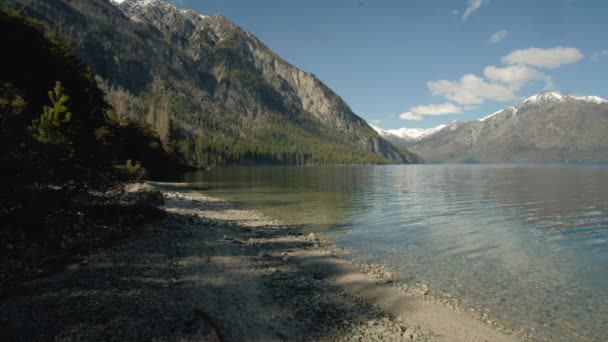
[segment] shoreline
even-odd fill
[[[32,340],[76,340],[99,341],[110,340],[219,341],[376,341],[527,341],[535,339],[529,333],[508,328],[460,308],[455,298],[443,300],[426,286],[413,286],[406,289],[394,281],[397,276],[381,265],[359,264],[349,258],[348,251],[312,234],[303,234],[257,212],[205,194],[183,183],[147,183],[163,193],[166,217],[138,228],[138,234],[86,255],[74,257],[62,270],[22,282],[22,290],[0,301],[0,338],[5,341]]]
[[[314,269],[320,272],[337,290],[354,297],[373,308],[379,320],[363,320],[343,324],[338,335],[332,337],[347,340],[364,340],[373,339],[373,330],[368,328],[380,326],[379,331],[387,331],[390,340],[449,341],[530,341],[535,339],[531,332],[511,327],[489,316],[489,312],[460,307],[460,300],[450,295],[446,296],[431,290],[427,284],[405,285],[395,282],[397,275],[382,265],[356,262],[356,258],[350,258],[350,252],[311,233],[306,235],[283,226],[275,220],[266,218],[256,211],[240,209],[231,209],[233,215],[249,215],[259,222],[251,223],[253,228],[258,224],[266,225],[270,224],[279,230],[277,238],[295,242],[295,246],[270,253],[262,250],[257,256],[278,258],[285,264],[294,264],[304,270]],[[237,208],[234,204],[215,197],[209,197],[183,184],[152,183],[167,195],[166,185],[181,188],[182,201],[187,200],[219,202]],[[211,214],[202,210],[202,219],[229,220],[231,215]],[[243,243],[257,249],[255,238]]]

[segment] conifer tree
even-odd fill
[[[34,121],[33,127],[35,130],[34,135],[37,140],[43,143],[53,143],[58,142],[57,139],[63,140],[64,136],[61,133],[62,126],[64,126],[71,121],[72,115],[65,103],[69,100],[69,96],[65,94],[61,82],[57,81],[53,89],[47,93],[52,105],[52,107],[44,106],[43,113],[40,118]]]
[[[67,178],[73,175],[67,170],[74,166],[71,160],[74,155],[74,145],[72,139],[70,139],[71,132],[69,124],[72,119],[72,114],[66,105],[69,97],[64,91],[61,82],[57,81],[54,88],[47,93],[52,106],[44,106],[42,115],[33,121],[31,127],[33,139],[39,144],[40,155],[35,156],[35,161],[39,166],[41,175],[45,175],[46,181],[59,180],[55,178],[61,176]]]

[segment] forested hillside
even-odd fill
[[[181,10],[162,0],[145,1],[127,0],[119,4],[104,0],[2,0],[2,4],[44,21],[53,29],[65,36],[78,55],[99,76],[98,81],[120,118],[131,117],[151,122],[166,150],[180,152],[192,165],[199,166],[246,163],[317,164],[416,162],[416,156],[396,149],[368,126],[366,122],[352,112],[346,103],[312,74],[301,71],[280,58],[255,37],[221,16],[202,16],[191,11]]]

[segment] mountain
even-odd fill
[[[394,130],[385,130],[379,127],[372,125],[370,125],[373,129],[377,131],[380,135],[389,141],[394,141],[398,144],[404,144],[411,143],[422,140],[427,137],[432,135],[447,126],[445,125],[440,125],[436,127],[427,129],[406,128],[406,127]]]
[[[2,6],[19,10],[22,14],[42,20],[66,38],[81,60],[92,68],[118,116],[133,116],[153,124],[166,148],[180,151],[194,165],[260,162],[302,164],[357,163],[403,163],[415,161],[415,156],[404,150],[399,150],[382,138],[336,94],[312,74],[299,70],[274,53],[257,38],[220,15],[204,16],[189,10],[180,9],[163,0],[0,0]]]
[[[404,147],[419,155],[429,162],[475,162],[488,163],[513,162],[608,162],[608,100],[595,96],[575,96],[555,91],[546,91],[528,98],[515,105],[494,113],[476,121],[466,122],[456,122],[432,129],[411,132],[407,130],[388,131],[377,129],[378,133],[397,146]],[[404,132],[400,136],[397,132]]]

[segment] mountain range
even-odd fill
[[[465,122],[455,122],[429,129],[412,129],[386,130],[374,127],[380,135],[394,144],[418,154],[427,162],[478,163],[529,162],[608,162],[608,100],[595,96],[575,96],[556,91],[546,91],[530,97],[514,105],[475,121]]]
[[[298,69],[273,52],[256,37],[220,15],[204,16],[190,10],[179,9],[165,0],[0,0],[1,7],[17,10],[23,14],[46,22],[47,26],[61,35],[98,77],[98,81],[118,117],[134,117],[148,122],[154,126],[166,148],[181,153],[194,165],[245,163],[330,164],[343,163],[402,163],[417,162],[417,157],[406,150],[397,148],[382,138],[337,95],[313,74]]]

